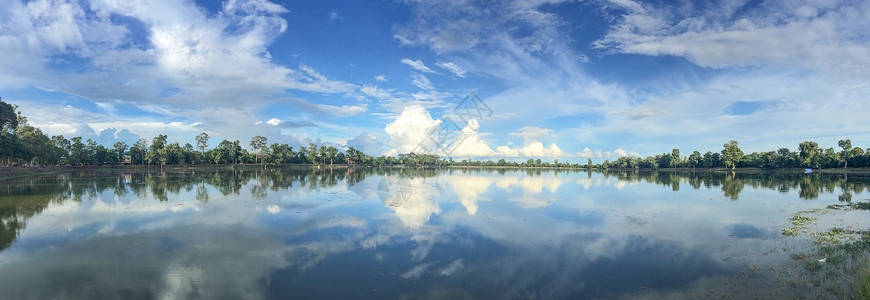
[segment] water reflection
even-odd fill
[[[253,169],[249,170],[117,173],[96,171],[35,177],[0,183],[0,290],[14,298],[376,298],[597,298],[642,297],[681,290],[730,292],[722,282],[738,283],[735,273],[745,262],[774,263],[788,258],[782,247],[798,247],[801,241],[780,236],[778,229],[787,214],[815,203],[849,202],[864,191],[867,177],[814,174],[650,172],[594,172],[557,170],[463,169],[337,169],[333,170]],[[860,223],[845,215],[836,217]],[[696,294],[667,295],[689,297]]]

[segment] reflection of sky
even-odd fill
[[[386,206],[378,190],[382,177],[373,175],[351,186],[340,183],[330,187],[296,183],[288,188],[271,189],[268,180],[249,180],[234,193],[222,194],[214,186],[198,184],[168,194],[164,202],[147,190],[117,195],[112,190],[83,197],[81,201],[55,201],[29,220],[13,245],[0,254],[0,290],[14,298],[137,298],[284,298],[291,295],[303,298],[359,298],[360,294],[375,298],[463,298],[549,298],[662,296],[674,297],[712,289],[733,278],[734,271],[747,262],[770,265],[784,262],[788,255],[780,250],[785,243],[798,248],[805,240],[778,235],[783,222],[791,213],[836,202],[836,194],[813,201],[800,200],[795,190],[785,193],[746,186],[735,202],[718,187],[693,189],[687,184],[679,191],[645,182],[628,182],[599,174],[569,173],[530,175],[523,172],[494,173],[481,171],[408,178],[401,183],[409,190],[403,205]],[[867,226],[859,217],[843,213],[845,223]],[[209,200],[203,201],[201,187],[205,187]]]

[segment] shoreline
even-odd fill
[[[215,165],[211,164],[191,164],[189,165],[168,165],[162,167],[158,165],[92,166],[61,166],[39,167],[0,167],[0,181],[31,176],[52,174],[82,170],[95,171],[154,171],[175,172],[193,170],[210,170],[257,169],[261,168],[276,169],[297,169],[304,170],[362,168],[409,168],[403,165],[393,165],[376,167],[364,165],[334,164],[333,165],[313,164],[264,165],[256,164]],[[781,174],[805,174],[805,168],[783,168],[777,169],[743,168],[732,169],[724,168],[669,168],[647,169],[623,168],[609,168],[605,169],[597,168],[551,167],[486,166],[445,166],[444,169],[498,169],[527,170],[559,170],[607,172],[611,171],[626,172],[646,172],[653,171],[660,172],[723,173],[746,174],[776,173]],[[870,174],[870,168],[834,168],[832,169],[813,169],[811,174]],[[426,169],[439,167],[422,167]]]

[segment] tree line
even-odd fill
[[[799,152],[782,147],[775,151],[744,153],[739,147],[738,142],[733,140],[723,146],[719,152],[708,151],[702,154],[697,150],[688,155],[682,155],[679,149],[645,158],[629,156],[620,157],[614,161],[607,160],[599,164],[593,164],[591,158],[585,163],[561,162],[557,159],[551,162],[530,158],[523,162],[483,160],[466,160],[456,161],[452,158],[443,159],[437,155],[412,153],[374,157],[352,147],[342,151],[332,146],[311,144],[295,149],[287,144],[268,143],[268,138],[261,136],[254,136],[248,144],[253,151],[243,148],[240,141],[221,140],[215,147],[210,148],[210,136],[206,133],[200,133],[195,139],[195,146],[189,143],[168,142],[168,136],[161,134],[150,140],[140,139],[131,146],[121,141],[108,148],[90,139],[84,140],[80,137],[65,138],[61,135],[48,137],[40,129],[28,124],[27,118],[17,111],[17,106],[6,103],[0,100],[0,165],[12,166],[53,165],[112,165],[121,164],[144,165],[217,164],[250,164],[254,163],[275,165],[296,164],[347,164],[375,166],[401,165],[411,167],[435,167],[458,166],[487,167],[524,167],[649,169],[668,168],[809,168],[870,167],[870,148],[852,147],[850,139],[839,140],[838,148],[821,149],[816,142],[806,141],[798,145]]]
[[[664,153],[644,158],[634,157],[621,157],[612,162],[606,161],[598,167],[607,168],[729,168],[761,168],[765,169],[788,168],[811,168],[815,169],[824,168],[870,167],[870,148],[864,149],[852,146],[850,138],[838,141],[838,149],[831,147],[823,149],[814,141],[805,141],[798,144],[798,151],[793,151],[787,148],[780,148],[776,151],[756,152],[745,154],[739,147],[738,142],[733,140],[724,145],[720,152],[709,151],[703,154],[698,151],[693,152],[687,156],[682,156],[679,149],[674,149],[669,153]]]

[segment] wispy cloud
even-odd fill
[[[426,90],[432,90],[433,86],[430,80],[425,76],[421,74],[413,74],[411,83],[421,89]]]
[[[449,71],[455,75],[461,78],[465,78],[467,71],[463,68],[456,64],[452,62],[440,62],[435,64],[440,67]]]
[[[663,5],[641,4],[630,1],[619,1],[628,11],[603,39],[595,42],[596,47],[603,49],[612,49],[626,53],[682,56],[701,66],[719,68],[738,66],[771,66],[791,69],[797,66],[850,77],[857,76],[865,80],[870,78],[870,44],[864,39],[856,39],[855,33],[863,31],[869,26],[870,7],[863,2],[847,3],[828,2],[814,3],[787,1],[772,1],[748,11],[741,2],[718,2],[701,10],[679,5]]]
[[[422,61],[418,60],[413,60],[406,58],[402,58],[401,62],[410,66],[414,69],[421,72],[428,73],[432,73],[434,74],[438,72],[436,72],[432,70],[423,63]]]

